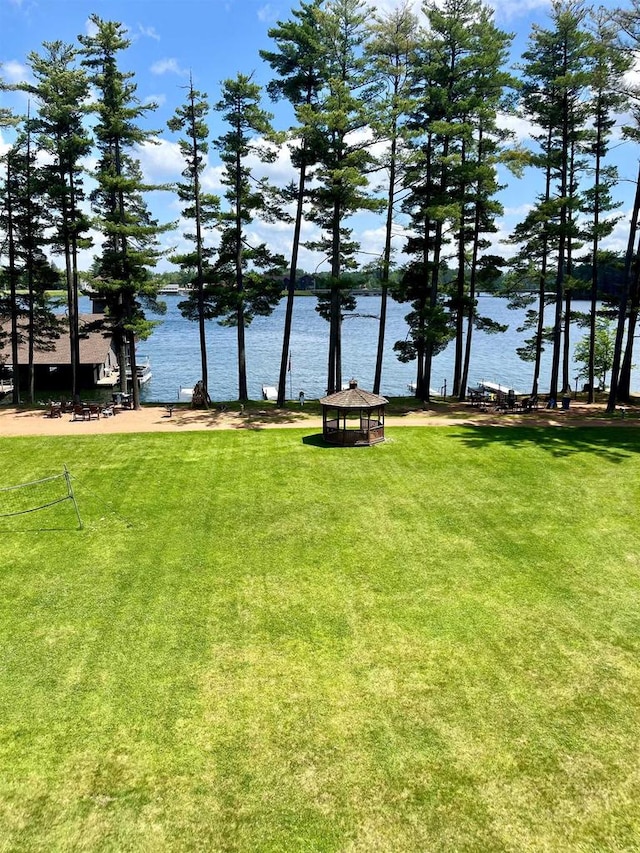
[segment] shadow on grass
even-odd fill
[[[315,434],[302,437],[302,442],[304,445],[316,447],[324,449],[341,449],[337,446],[326,442],[321,434]]]
[[[371,445],[363,444],[354,445],[352,444],[336,444],[328,442],[324,439],[321,433],[317,434],[302,437],[302,443],[308,446],[318,447],[324,449],[331,449],[355,452],[374,448],[382,445],[386,442],[380,442]]]
[[[176,427],[195,424],[204,427],[216,426],[221,423],[226,424],[233,429],[239,429],[260,430],[270,425],[292,425],[305,423],[307,413],[301,411],[271,408],[257,409],[251,408],[241,411],[237,408],[223,406],[205,410],[174,410],[173,419]],[[189,412],[186,418],[183,412]]]
[[[580,453],[592,453],[611,463],[622,463],[640,452],[640,434],[636,429],[623,427],[528,427],[510,426],[509,428],[471,425],[453,436],[471,448],[480,449],[492,445],[502,445],[517,449],[535,445],[540,447],[556,458],[568,457]]]

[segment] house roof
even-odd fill
[[[112,347],[112,332],[106,324],[103,314],[83,314],[79,316],[80,338],[80,364],[87,365],[104,364],[107,360],[109,351]],[[48,344],[46,349],[35,349],[33,359],[35,365],[69,365],[71,361],[69,337],[63,332],[59,338],[55,338]],[[18,353],[18,364],[23,365],[28,364],[28,347],[26,342],[19,344]],[[2,355],[10,359],[10,344],[7,340]],[[2,325],[2,329],[5,333],[10,334],[10,323],[5,321]]]
[[[357,387],[357,382],[352,379],[349,383],[349,388],[324,397],[319,400],[322,405],[346,409],[354,409],[371,408],[387,404],[388,400],[384,397],[364,390]]]

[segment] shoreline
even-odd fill
[[[242,412],[233,409],[222,411],[215,408],[207,410],[174,407],[171,413],[166,406],[149,405],[137,410],[124,410],[113,416],[87,420],[74,420],[70,413],[54,419],[43,409],[0,407],[0,437],[110,434],[232,429],[257,430],[269,428],[289,428],[306,427],[322,431],[322,417],[315,413],[308,413],[303,409],[252,409]],[[640,425],[640,408],[628,406],[607,417],[604,404],[577,404],[573,404],[568,410],[558,409],[521,413],[482,412],[465,403],[450,403],[434,404],[428,409],[413,409],[385,416],[385,426],[488,426],[495,427],[524,426],[619,426],[632,427]]]

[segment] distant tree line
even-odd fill
[[[160,189],[178,194],[187,228],[187,249],[171,256],[181,283],[190,285],[179,309],[199,327],[204,402],[208,401],[207,321],[213,319],[237,329],[239,399],[247,399],[245,330],[255,315],[268,315],[287,290],[277,402],[283,404],[301,245],[318,253],[327,265],[317,309],[328,322],[327,390],[342,386],[341,331],[344,314],[354,309],[354,278],[368,276],[382,293],[374,390],[381,390],[387,301],[390,296],[407,305],[408,336],[393,345],[399,360],[416,364],[416,396],[429,401],[433,358],[448,345],[455,347],[451,394],[464,401],[472,363],[474,330],[499,333],[504,328],[478,313],[478,293],[493,290],[510,295],[513,306],[526,308],[527,341],[518,354],[532,364],[531,394],[538,395],[542,352],[551,350],[550,398],[555,400],[570,387],[570,330],[576,297],[589,299],[587,377],[591,402],[596,384],[596,349],[603,316],[614,314],[616,327],[609,407],[629,399],[634,337],[640,299],[639,188],[629,226],[627,254],[619,259],[603,249],[620,216],[612,194],[619,179],[610,151],[621,135],[634,142],[640,136],[637,93],[627,82],[640,40],[640,3],[608,12],[571,0],[554,0],[545,26],[534,25],[520,62],[511,67],[512,35],[496,27],[492,9],[478,0],[426,0],[419,20],[406,3],[382,14],[359,0],[304,0],[269,31],[272,46],[259,52],[274,74],[265,94],[288,103],[294,120],[287,129],[275,129],[261,89],[249,74],[224,80],[214,104],[190,83],[167,128],[178,136],[183,161],[182,180],[159,188],[143,180],[138,147],[158,135],[146,127],[155,105],[140,102],[133,74],[121,68],[129,43],[124,25],[91,15],[92,32],[71,45],[52,40],[28,56],[32,82],[17,86],[30,95],[27,115],[0,111],[0,123],[15,126],[15,141],[3,159],[0,198],[3,297],[0,312],[9,325],[6,343],[16,366],[18,345],[27,340],[30,353],[61,333],[68,334],[76,394],[79,358],[78,254],[98,234],[89,281],[104,299],[119,353],[121,382],[126,382],[126,358],[135,363],[135,342],[151,334],[148,309],[161,310],[157,295],[166,274],[154,275],[161,232],[174,226],[156,222],[149,211],[148,192]],[[509,253],[495,251],[504,181],[527,168],[538,176],[538,190],[511,236]],[[351,220],[361,210],[375,213],[384,223],[377,262],[362,266]],[[252,222],[289,223],[292,255],[286,259],[255,240]],[[287,187],[256,176],[255,161],[273,162],[286,145],[297,177]],[[201,177],[213,149],[222,163],[222,197],[206,192]],[[63,333],[45,295],[55,285],[66,290],[68,327]],[[519,146],[508,129],[510,116],[530,122],[533,145]],[[223,118],[225,132],[211,140],[207,121],[213,109]],[[303,224],[313,223],[317,237],[302,244]],[[395,260],[399,248],[408,259],[402,267]],[[33,401],[33,379],[24,392]]]

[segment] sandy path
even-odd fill
[[[302,427],[321,430],[321,418],[296,409],[279,411],[275,409],[247,413],[192,410],[183,408],[175,409],[170,416],[165,406],[146,406],[138,411],[125,410],[112,417],[102,417],[88,421],[74,420],[70,414],[64,414],[59,418],[50,418],[44,410],[20,409],[2,406],[0,410],[0,436],[55,435],[85,435],[140,432],[179,432],[187,430],[232,429],[250,429]],[[571,410],[542,410],[524,415],[481,412],[465,404],[440,404],[429,410],[415,410],[402,415],[386,415],[386,426],[435,426],[463,424],[507,426],[517,424],[554,426],[591,424],[600,425],[615,423],[620,425],[637,426],[640,422],[630,415],[638,413],[629,411],[629,417],[623,419],[618,412],[613,418],[604,418],[604,407],[600,405],[589,406],[572,404]]]

